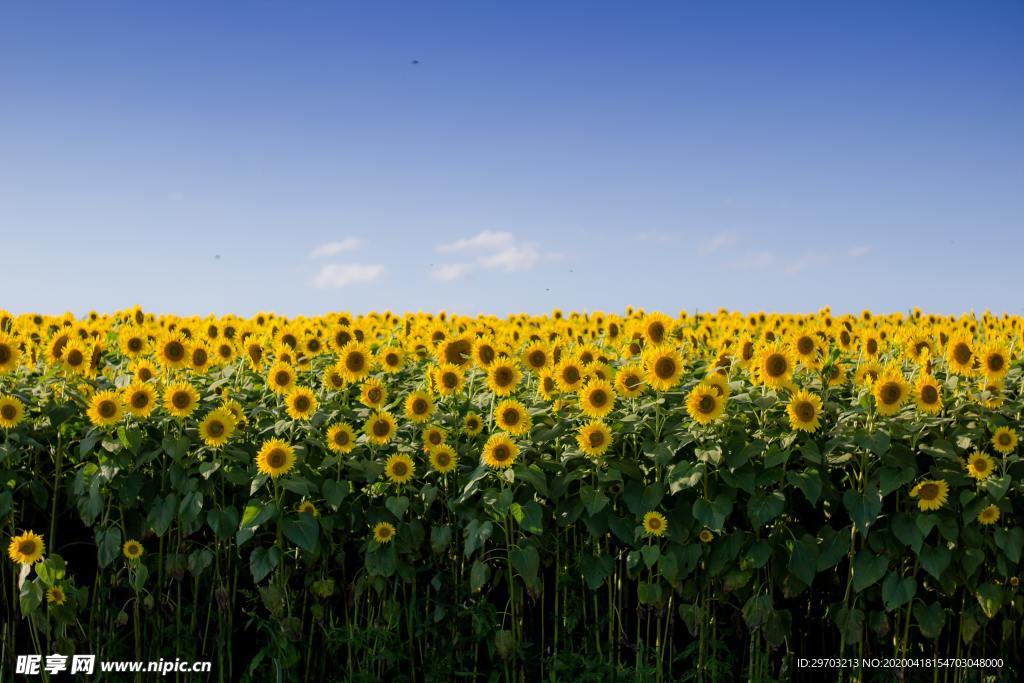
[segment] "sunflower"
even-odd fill
[[[808,391],[800,390],[793,394],[787,406],[787,411],[791,428],[798,431],[813,432],[819,428],[822,408],[822,402],[820,397]]]
[[[278,361],[268,369],[266,382],[269,389],[273,392],[279,394],[286,394],[294,387],[296,379],[296,373],[293,367],[289,364],[284,362]]]
[[[342,376],[349,382],[358,382],[370,372],[372,356],[368,347],[359,341],[351,341],[339,351],[337,367]]]
[[[461,392],[465,384],[465,379],[463,370],[458,366],[449,363],[445,363],[433,368],[430,372],[433,386],[435,391],[442,396],[452,396]]]
[[[910,387],[903,374],[897,369],[891,368],[881,374],[873,385],[872,392],[875,398],[877,410],[880,415],[886,416],[896,414],[909,397]]]
[[[714,533],[710,530],[704,527],[699,534],[699,540],[703,543],[710,543],[714,538]]]
[[[721,398],[728,398],[731,393],[731,389],[727,375],[720,372],[710,372],[702,381],[703,383],[710,384],[718,393]]]
[[[171,369],[181,369],[187,366],[189,359],[188,346],[181,336],[176,334],[169,334],[159,340],[156,351],[156,358],[159,363],[165,367]]]
[[[396,420],[390,412],[382,411],[373,414],[367,419],[363,429],[368,441],[377,445],[384,445],[390,442],[394,436],[397,429]]]
[[[648,536],[656,537],[660,537],[665,534],[668,525],[667,520],[664,515],[656,511],[649,511],[644,515],[642,524],[645,532]]]
[[[1004,401],[1002,381],[991,381],[985,380],[979,386],[979,391],[983,392],[983,405],[989,409],[996,409],[1000,407]]]
[[[579,401],[581,410],[588,416],[594,418],[602,418],[609,414],[614,409],[616,394],[612,385],[607,380],[591,379],[586,385],[579,390]]]
[[[404,404],[405,414],[406,418],[415,423],[427,422],[433,414],[435,410],[435,405],[430,395],[423,391],[414,391],[407,396]]]
[[[447,433],[445,429],[438,425],[429,425],[424,430],[422,434],[422,439],[424,446],[424,451],[428,452],[432,449],[445,443],[447,437]]]
[[[532,427],[532,418],[523,404],[514,400],[505,400],[497,405],[494,410],[494,421],[502,429],[514,435],[521,435],[529,432]]]
[[[585,454],[591,457],[599,457],[603,455],[611,445],[612,441],[612,433],[608,425],[599,420],[594,420],[580,427],[576,439],[579,447]]]
[[[130,561],[138,560],[143,554],[143,546],[138,540],[130,539],[125,541],[122,547],[123,556]]]
[[[12,537],[8,547],[8,555],[13,562],[20,564],[32,564],[41,559],[45,550],[45,544],[42,536],[37,534],[32,531],[25,531],[20,535]]]
[[[19,398],[9,395],[0,395],[0,428],[7,430],[17,426],[22,420],[24,416],[24,406]]]
[[[457,454],[450,446],[443,444],[432,449],[429,454],[430,465],[437,471],[443,474],[449,473],[457,467]]]
[[[467,336],[450,337],[444,340],[438,345],[436,354],[438,361],[458,366],[463,368],[467,367],[472,363],[473,343],[471,339]]]
[[[238,427],[245,424],[247,420],[242,406],[235,399],[225,399],[223,402],[221,407],[230,413],[234,421],[236,427]]]
[[[103,391],[95,393],[90,401],[90,405],[87,414],[93,425],[107,427],[119,422],[123,415],[123,404],[121,395],[114,391]]]
[[[475,412],[469,412],[464,416],[462,426],[463,432],[468,436],[475,436],[481,433],[483,426],[483,421],[479,414]]]
[[[649,346],[656,347],[663,345],[669,340],[674,325],[674,321],[666,315],[655,312],[645,316],[640,325],[640,331],[645,341]]]
[[[515,443],[506,435],[502,433],[497,433],[490,436],[483,449],[483,461],[485,465],[494,469],[507,469],[513,465],[519,454],[519,450]]]
[[[918,409],[922,412],[929,414],[936,414],[941,411],[943,406],[941,390],[941,386],[937,380],[930,375],[922,373],[915,384],[914,391],[914,401]]]
[[[1001,511],[996,505],[990,504],[979,512],[976,518],[979,523],[986,526],[994,524],[1001,517]]]
[[[88,373],[90,365],[91,351],[84,343],[78,340],[72,340],[65,346],[62,358],[62,365],[67,372],[74,375],[84,375]]]
[[[539,372],[545,369],[551,361],[551,355],[547,347],[544,343],[538,341],[527,346],[523,353],[522,358],[524,364],[534,372]]]
[[[693,420],[702,425],[706,425],[722,416],[725,410],[726,399],[721,397],[716,387],[706,382],[702,382],[696,386],[689,392],[686,402],[687,412]]]
[[[122,399],[125,406],[129,413],[139,418],[144,419],[150,415],[156,406],[156,392],[150,385],[136,380],[125,387],[122,391]]]
[[[968,375],[972,374],[974,369],[975,355],[972,345],[972,340],[971,336],[963,332],[958,332],[950,337],[946,347],[946,352],[947,362],[951,371],[958,374],[964,375]]]
[[[820,368],[822,364],[820,342],[812,330],[806,330],[794,335],[792,342],[792,348],[797,359],[801,363],[805,366],[811,368]]]
[[[1004,455],[1009,455],[1015,450],[1018,443],[1018,437],[1014,429],[1003,427],[995,429],[991,441],[995,450]]]
[[[293,447],[277,437],[265,440],[256,457],[256,464],[260,473],[275,478],[287,473],[293,468],[296,459]]]
[[[233,414],[226,408],[222,407],[213,410],[201,421],[198,428],[199,436],[207,446],[217,448],[226,444],[235,431],[235,422]]]
[[[558,384],[553,373],[549,371],[542,371],[538,377],[537,388],[537,394],[539,398],[545,401],[551,401],[558,392]]]
[[[645,387],[645,374],[641,366],[633,363],[621,366],[616,373],[614,384],[616,393],[626,398],[635,398],[643,394]]]
[[[566,392],[570,392],[574,391],[584,382],[585,378],[583,367],[577,359],[569,358],[565,358],[557,364],[555,371],[554,376],[557,387]]]
[[[994,460],[987,454],[979,450],[975,450],[972,454],[969,455],[965,465],[969,476],[978,481],[983,481],[993,474],[994,466]]]
[[[495,346],[492,339],[488,337],[478,338],[473,344],[472,353],[472,359],[475,364],[482,369],[486,370],[494,361],[498,356],[498,351]]]
[[[786,385],[792,377],[796,364],[792,351],[780,342],[776,341],[766,344],[758,349],[754,361],[754,373],[757,381],[769,387],[778,389]]]
[[[337,423],[330,426],[327,431],[327,443],[328,447],[332,452],[340,454],[346,454],[352,451],[356,445],[356,437],[353,429],[350,425],[343,423]]]
[[[300,421],[309,420],[316,411],[318,406],[318,402],[313,392],[309,389],[304,387],[298,386],[291,390],[285,398],[286,410],[288,414],[293,420]]]
[[[296,508],[296,512],[300,515],[305,514],[309,514],[315,517],[319,517],[320,514],[314,503],[308,500],[303,499]]]
[[[1001,380],[1007,373],[1009,369],[1009,355],[1005,347],[1000,344],[994,343],[988,343],[981,347],[978,352],[981,371],[989,380]]]
[[[16,339],[8,334],[0,331],[0,374],[10,372],[14,370],[18,367],[21,356],[21,351]]]
[[[396,533],[396,530],[394,526],[388,522],[379,522],[373,526],[373,540],[378,544],[386,544],[392,541]]]
[[[402,370],[405,364],[405,355],[402,349],[394,346],[384,346],[378,350],[376,358],[378,363],[383,371],[389,373],[396,373]]]
[[[46,593],[46,599],[48,604],[52,604],[60,606],[64,604],[66,600],[66,595],[63,589],[59,586],[51,586]]]
[[[855,382],[858,386],[865,387],[871,387],[876,382],[882,371],[881,365],[876,361],[870,360],[860,364],[855,375]]]
[[[647,384],[657,391],[666,391],[672,388],[679,380],[683,372],[684,366],[683,358],[677,350],[665,347],[648,349],[643,356]]]
[[[336,391],[344,388],[346,384],[346,380],[338,369],[335,364],[324,369],[321,378],[322,387],[327,391]]]
[[[943,480],[927,480],[919,483],[912,489],[910,493],[911,497],[918,498],[918,506],[920,510],[925,511],[937,510],[944,505],[948,497],[949,485]]]
[[[496,396],[503,397],[511,395],[520,382],[522,375],[516,364],[506,357],[501,357],[493,362],[487,369],[487,385]]]
[[[244,348],[245,356],[250,366],[257,372],[261,371],[263,367],[265,355],[265,351],[263,343],[257,339],[249,339],[246,343]]]
[[[189,416],[197,407],[199,400],[199,395],[195,387],[185,381],[179,381],[168,386],[163,393],[164,406],[171,415],[181,418]]]
[[[873,331],[865,334],[862,339],[861,345],[865,356],[870,359],[878,358],[881,350],[881,341],[878,335]]]
[[[157,375],[155,366],[149,361],[144,359],[139,359],[130,366],[130,372],[135,380],[141,382],[147,382],[153,379]]]

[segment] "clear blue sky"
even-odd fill
[[[332,310],[452,310],[466,313],[587,309],[620,310],[628,304],[662,309],[879,310],[1024,310],[1024,2],[370,2],[13,2],[0,4],[0,307],[16,312],[108,311],[137,303],[155,311],[312,314]]]

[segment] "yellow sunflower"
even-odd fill
[[[502,429],[514,435],[521,435],[527,433],[532,427],[532,418],[526,408],[521,402],[514,400],[506,400],[495,406],[494,415],[495,423]]]
[[[791,428],[798,431],[813,432],[819,428],[822,408],[822,402],[820,397],[808,391],[800,390],[793,394],[787,406],[787,411]]]
[[[1018,437],[1014,429],[1004,427],[1000,427],[995,430],[992,437],[991,442],[995,450],[1004,455],[1008,455],[1014,452],[1018,443]]]
[[[796,364],[792,351],[780,342],[776,341],[761,346],[756,352],[753,366],[755,379],[762,384],[772,388],[781,388],[787,384],[793,375]]]
[[[442,341],[437,347],[436,358],[441,362],[448,363],[462,367],[467,367],[472,363],[473,343],[471,339],[467,336],[450,337]]]
[[[20,564],[33,564],[42,558],[45,548],[43,537],[31,531],[26,531],[19,535],[12,537],[8,547],[8,555],[13,562]]]
[[[338,354],[338,362],[336,367],[345,379],[350,382],[358,382],[370,372],[372,356],[367,346],[357,341],[351,341],[342,348]]]
[[[353,429],[350,425],[343,423],[337,423],[330,426],[327,431],[327,444],[329,449],[333,452],[340,454],[346,454],[352,451],[356,445],[356,437]]]
[[[21,356],[20,346],[15,338],[4,332],[0,331],[0,374],[11,372],[17,368],[19,364]]]
[[[435,405],[430,395],[423,391],[414,391],[407,396],[404,403],[405,415],[407,419],[415,423],[423,423],[430,419],[435,410]]]
[[[664,515],[656,511],[649,511],[644,515],[642,524],[645,532],[648,536],[657,537],[661,537],[666,533],[668,524]]]
[[[277,437],[265,440],[256,457],[256,464],[260,473],[276,478],[289,472],[294,466],[296,458],[293,447]]]
[[[458,366],[449,363],[445,363],[432,368],[431,375],[434,389],[439,395],[448,397],[459,394],[462,390],[465,384],[465,380],[464,371]]]
[[[968,456],[965,466],[970,477],[974,478],[978,481],[983,481],[993,474],[995,464],[993,459],[987,454],[979,450],[976,450]]]
[[[925,511],[937,510],[943,506],[948,499],[949,485],[943,480],[927,480],[919,483],[911,490],[910,496],[918,499],[918,506],[920,510]]]
[[[363,431],[366,434],[367,440],[376,445],[384,445],[390,442],[394,436],[397,429],[397,424],[393,415],[389,412],[385,411],[381,411],[370,416],[364,425]]]
[[[373,526],[373,540],[379,544],[386,544],[392,541],[396,533],[396,530],[394,526],[388,522],[379,522]]]
[[[149,384],[136,380],[125,387],[122,391],[122,396],[123,402],[128,412],[136,417],[144,419],[148,417],[156,407],[157,400],[155,391]]]
[[[929,414],[936,414],[942,410],[943,404],[940,384],[933,376],[922,373],[915,384],[914,393],[914,401],[918,409],[922,412]]]
[[[116,391],[99,391],[91,398],[87,414],[93,425],[105,427],[113,425],[119,422],[123,415],[123,404],[121,395]]]
[[[523,353],[522,358],[524,364],[531,370],[535,372],[539,372],[545,369],[551,363],[551,355],[547,346],[543,343],[538,341],[527,346]]]
[[[483,461],[485,465],[494,469],[507,469],[513,465],[519,454],[519,450],[515,443],[506,435],[502,433],[497,433],[490,436],[483,449]]]
[[[709,424],[723,415],[726,405],[726,399],[720,396],[718,389],[709,383],[703,382],[693,388],[688,395],[686,403],[686,409],[691,418],[701,425]]]
[[[903,374],[897,369],[888,369],[880,375],[873,385],[872,393],[875,398],[877,410],[880,415],[886,416],[896,414],[909,397],[910,387]]]
[[[172,416],[183,418],[189,416],[197,407],[199,400],[199,395],[194,386],[184,381],[179,381],[168,386],[163,393],[164,406]]]
[[[612,432],[608,425],[601,421],[594,420],[580,427],[576,438],[579,448],[587,455],[594,458],[602,456],[612,444]]]
[[[998,409],[1002,404],[1004,400],[1004,396],[1003,392],[1004,388],[1002,381],[991,380],[987,380],[980,382],[979,391],[984,393],[982,397],[984,406],[989,409]]]
[[[72,340],[65,346],[62,358],[62,365],[68,373],[81,376],[87,374],[90,368],[91,350],[82,341],[76,340]]]
[[[615,408],[616,394],[613,387],[608,381],[600,379],[591,379],[579,391],[579,401],[581,410],[588,416],[594,418],[602,418],[608,415]]]
[[[872,387],[882,372],[881,364],[873,360],[859,364],[855,377],[855,382],[858,386],[865,387]]]
[[[321,378],[321,383],[324,389],[328,391],[337,391],[345,387],[346,381],[336,365],[332,365],[323,370]]]
[[[63,589],[59,586],[51,586],[46,593],[46,599],[48,604],[63,605],[66,600],[66,595]]]
[[[235,431],[235,422],[234,415],[227,409],[222,407],[213,410],[201,421],[198,428],[199,436],[207,446],[217,448],[227,443]]]
[[[289,416],[294,420],[301,421],[309,420],[315,413],[318,406],[318,402],[313,392],[309,389],[305,387],[297,386],[289,392],[285,399],[286,411]]]
[[[142,545],[138,540],[130,539],[125,541],[122,547],[123,556],[130,561],[138,560],[142,556],[144,551]]]
[[[388,479],[393,483],[401,485],[406,483],[412,479],[415,473],[415,465],[412,459],[406,454],[394,454],[387,459],[384,472]]]
[[[582,364],[578,360],[571,358],[565,358],[557,364],[555,371],[554,376],[557,387],[566,392],[571,392],[576,390],[585,380],[585,376]]]
[[[19,398],[9,395],[0,395],[0,428],[7,430],[16,426],[24,419],[24,406]]]
[[[951,336],[946,347],[946,356],[949,367],[952,372],[963,375],[969,375],[973,373],[976,359],[971,335],[962,332],[958,332]]]
[[[156,376],[156,368],[149,360],[141,359],[133,363],[130,367],[130,371],[135,380],[141,382],[148,382]]]
[[[668,391],[677,384],[684,370],[684,363],[681,355],[676,349],[665,347],[648,349],[644,354],[643,359],[646,372],[646,381],[648,385],[657,391]]]
[[[981,371],[989,380],[1000,380],[1005,377],[1009,369],[1010,362],[1009,353],[1003,345],[991,342],[982,346],[977,353]]]
[[[442,427],[436,424],[427,426],[423,431],[422,435],[422,439],[424,446],[424,451],[428,452],[432,449],[445,443],[447,436],[446,430]]]
[[[483,421],[480,415],[471,411],[464,416],[462,426],[463,432],[468,436],[475,436],[481,433],[483,429]]]
[[[517,364],[504,356],[493,361],[487,370],[487,385],[496,396],[504,397],[512,394],[520,382],[522,376]]]
[[[635,398],[643,394],[646,383],[645,374],[641,366],[635,363],[631,363],[621,366],[615,376],[615,388],[618,394],[626,398]]]
[[[449,473],[457,467],[457,454],[450,446],[443,444],[432,449],[429,454],[429,459],[432,467],[437,471],[443,474]]]
[[[176,334],[168,334],[158,341],[156,352],[156,359],[163,367],[171,369],[181,369],[187,367],[189,358],[188,346],[181,336]]]
[[[990,504],[979,512],[976,518],[979,523],[983,525],[991,525],[998,521],[1001,515],[1000,509],[995,504]]]
[[[363,382],[360,392],[360,402],[364,405],[370,408],[378,409],[382,408],[387,401],[388,394],[386,386],[378,379],[370,378]]]
[[[321,515],[313,502],[303,499],[296,508],[296,512],[301,515],[304,514],[309,514],[315,517],[319,517]]]
[[[278,361],[271,366],[267,373],[267,387],[273,392],[279,394],[286,394],[294,387],[296,379],[296,373],[293,367],[289,364],[284,362]]]
[[[699,534],[699,540],[703,543],[710,543],[715,537],[713,532],[706,528],[703,528]]]
[[[384,346],[378,350],[376,358],[378,363],[383,371],[389,373],[396,373],[401,371],[405,365],[405,356],[404,352],[401,348],[393,346]]]

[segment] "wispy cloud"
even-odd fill
[[[330,257],[342,253],[353,251],[359,248],[362,244],[362,240],[354,237],[350,237],[337,241],[328,242],[315,247],[310,253],[310,258],[316,259]]]
[[[312,285],[317,288],[341,288],[352,284],[372,281],[381,277],[385,271],[384,266],[377,264],[366,264],[349,263],[345,264],[324,264],[312,281]]]
[[[777,260],[774,254],[769,251],[758,251],[749,253],[732,260],[728,265],[734,269],[746,271],[755,270],[759,270],[771,267],[777,265]]]
[[[465,254],[469,260],[441,264],[433,270],[432,275],[435,279],[442,281],[451,281],[459,279],[477,269],[501,270],[505,272],[518,272],[530,270],[543,261],[558,258],[558,254],[542,250],[538,243],[518,240],[511,232],[485,230],[473,236],[460,239],[450,243],[438,245],[435,249],[438,253],[452,253]]]
[[[699,253],[706,256],[731,247],[735,245],[738,241],[736,235],[731,232],[723,232],[714,236],[705,242],[699,249]]]
[[[848,255],[853,258],[860,258],[867,255],[871,253],[873,247],[866,245],[861,245],[852,248],[848,251]]]

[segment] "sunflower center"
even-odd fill
[[[878,348],[878,341],[872,338],[867,341],[866,348],[867,352],[871,355],[877,354]]]
[[[276,373],[274,379],[275,383],[279,386],[285,386],[289,384],[291,379],[291,376],[289,372],[282,370]]]
[[[390,431],[390,425],[384,420],[379,420],[374,423],[373,428],[373,432],[375,436],[379,437],[383,437],[388,435]]]
[[[394,367],[398,365],[399,361],[397,354],[390,353],[385,356],[385,361],[388,366]]]
[[[507,446],[503,445],[499,445],[493,449],[493,457],[495,461],[499,462],[503,462],[509,459],[511,454]]]
[[[458,384],[458,378],[455,373],[449,372],[445,372],[442,376],[442,384],[445,388],[450,389],[455,388]]]
[[[957,363],[964,365],[970,361],[972,357],[972,352],[968,345],[960,341],[954,348],[953,355]]]
[[[546,356],[543,351],[535,350],[529,354],[529,361],[531,365],[536,368],[542,367],[546,361]]]
[[[590,446],[594,448],[600,447],[604,444],[605,438],[603,433],[599,431],[594,431],[589,434],[588,439]]]
[[[474,430],[478,428],[479,422],[474,418],[470,418],[466,423],[466,427],[470,430]]]
[[[294,402],[294,406],[298,411],[303,412],[307,411],[310,407],[310,399],[306,396],[302,395],[297,397]]]
[[[35,541],[31,539],[21,541],[18,547],[19,552],[24,555],[33,555],[37,550],[37,546]]]
[[[367,397],[370,402],[375,403],[379,402],[381,398],[381,391],[379,387],[371,387],[367,392]]]
[[[654,369],[655,373],[659,379],[666,380],[671,379],[676,372],[677,367],[675,362],[672,358],[664,357],[657,360]]]
[[[974,460],[973,465],[974,469],[979,472],[985,472],[989,469],[988,464],[986,460],[982,458],[978,458]]]
[[[880,389],[879,394],[883,403],[887,405],[891,405],[897,403],[899,400],[902,392],[898,384],[894,382],[885,382]]]
[[[361,372],[365,366],[365,359],[361,353],[351,353],[347,355],[345,363],[347,369],[352,372]]]
[[[140,391],[133,394],[130,402],[133,408],[138,409],[142,409],[149,405],[149,396],[144,392]]]
[[[810,422],[815,416],[815,407],[808,401],[798,401],[795,406],[794,409],[799,419],[803,422]]]
[[[939,488],[937,484],[931,483],[923,484],[920,490],[919,495],[922,500],[929,501],[937,499],[939,494]]]
[[[797,343],[797,350],[803,355],[809,355],[814,349],[814,342],[809,336],[801,336]]]
[[[68,353],[65,358],[67,364],[73,367],[76,367],[80,365],[84,362],[84,355],[78,349],[74,349]]]
[[[708,394],[705,394],[701,396],[697,406],[699,411],[703,414],[710,414],[714,411],[716,404],[715,398]]]
[[[450,464],[451,460],[450,455],[446,452],[440,451],[435,454],[435,459],[438,466],[442,468],[446,467]]]
[[[652,530],[657,530],[661,528],[661,521],[657,517],[653,517],[648,520],[648,527]]]
[[[998,441],[1000,445],[1006,446],[1010,445],[1011,441],[1012,441],[1010,435],[1006,433],[1001,433],[998,438]]]
[[[938,401],[938,391],[934,386],[926,385],[922,387],[920,395],[922,402],[929,405],[934,404]]]
[[[97,410],[101,417],[106,418],[111,418],[116,414],[117,410],[116,404],[110,400],[104,400],[99,403]]]
[[[552,377],[544,377],[543,382],[543,386],[545,391],[549,393],[554,391],[556,385]]]
[[[340,430],[336,432],[334,437],[334,441],[337,445],[342,446],[346,446],[349,442],[349,437],[348,433],[344,430]]]
[[[511,426],[517,425],[520,421],[520,417],[519,412],[515,409],[509,409],[503,412],[502,416],[505,423]]]
[[[1005,361],[1002,355],[998,354],[992,354],[987,360],[987,365],[989,370],[995,372],[1001,371],[1005,365]]]
[[[180,342],[172,341],[165,346],[165,356],[172,361],[179,361],[184,357],[185,353],[184,347]]]
[[[282,468],[287,463],[287,454],[281,449],[273,449],[267,456],[267,462],[270,467],[276,469]]]
[[[495,382],[501,387],[505,387],[511,384],[514,378],[514,375],[511,369],[506,367],[499,367],[495,373]]]
[[[788,370],[788,361],[782,354],[774,353],[769,356],[765,362],[765,367],[767,374],[771,377],[779,377],[784,375]]]
[[[208,431],[211,436],[215,437],[219,437],[223,435],[225,431],[225,427],[220,421],[214,420],[208,426]]]
[[[0,407],[0,415],[4,419],[9,421],[15,419],[17,412],[15,406],[9,404],[5,404]]]
[[[851,343],[851,337],[849,332],[845,329],[840,332],[840,341],[842,345],[847,346]]]
[[[401,477],[405,476],[408,472],[408,468],[406,463],[399,461],[392,464],[392,474],[397,477]]]
[[[207,352],[203,349],[197,349],[193,351],[192,357],[192,361],[194,365],[200,366],[205,365],[208,361],[208,356]]]
[[[5,363],[9,361],[13,354],[9,347],[6,345],[0,345],[0,363]]]
[[[468,340],[460,339],[448,344],[445,350],[445,357],[447,361],[453,364],[460,365],[464,362],[466,356],[469,356],[472,350],[472,345]]]
[[[596,407],[602,407],[608,403],[608,396],[604,390],[598,389],[590,393],[590,402]]]
[[[191,396],[186,392],[180,391],[174,393],[172,397],[172,403],[176,409],[185,409],[189,407],[191,403]]]
[[[421,398],[417,398],[412,405],[412,412],[417,415],[421,415],[426,413],[428,409],[427,402]]]
[[[656,344],[660,344],[663,340],[665,336],[665,328],[663,324],[659,322],[653,322],[648,328],[648,334],[651,340]]]

